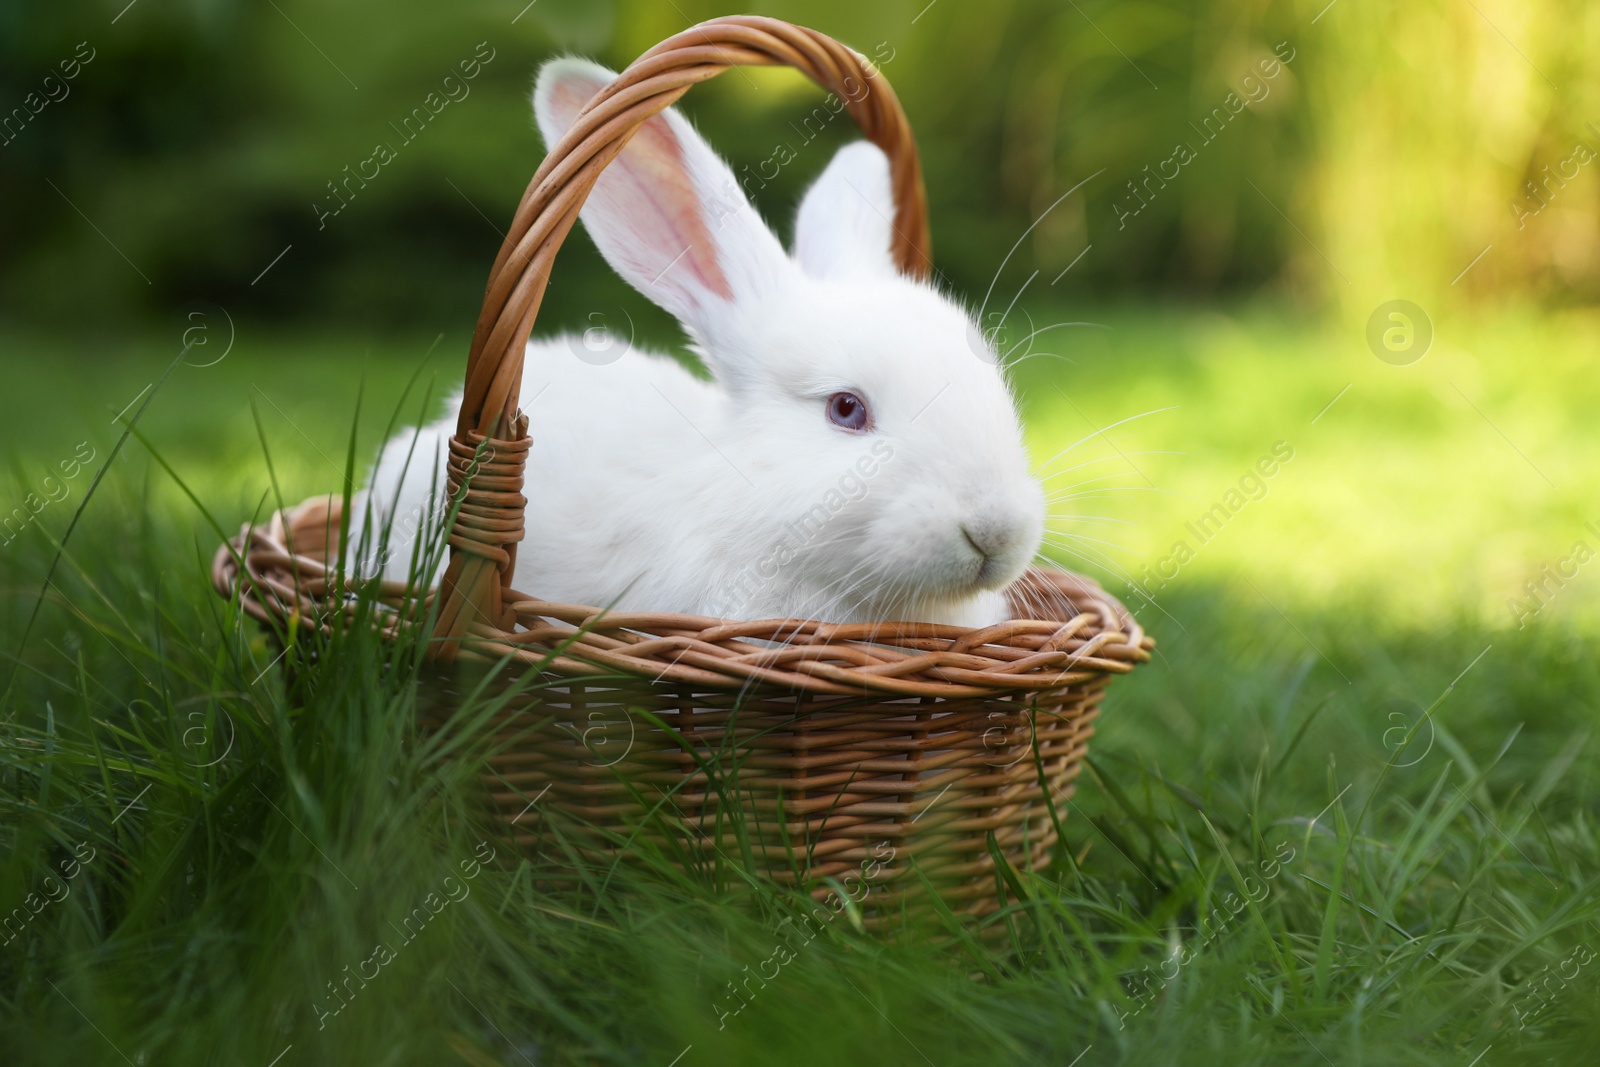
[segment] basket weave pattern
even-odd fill
[[[896,263],[912,277],[929,275],[928,233],[920,167],[907,119],[887,83],[865,58],[819,33],[767,18],[740,16],[704,22],[647,51],[587,105],[536,171],[494,264],[469,355],[461,415],[448,460],[450,498],[460,506],[449,536],[450,560],[438,590],[419,595],[395,582],[372,583],[380,599],[406,615],[437,608],[430,653],[441,663],[513,659],[570,683],[512,703],[496,725],[502,743],[487,761],[484,784],[510,835],[535,846],[546,811],[558,811],[605,831],[602,848],[639,831],[646,811],[693,855],[729,854],[734,844],[723,807],[733,798],[742,818],[738,845],[771,876],[815,882],[857,870],[887,841],[894,857],[875,877],[875,912],[885,915],[932,884],[946,901],[978,913],[995,905],[992,847],[1018,868],[1036,869],[1048,857],[1061,802],[1070,795],[1107,680],[1147,659],[1151,642],[1123,607],[1091,581],[1055,570],[1035,569],[1010,591],[1015,620],[976,630],[920,623],[834,624],[810,620],[733,621],[667,613],[619,612],[544,601],[508,586],[524,524],[523,472],[531,442],[527,420],[517,408],[524,350],[557,252],[600,173],[645,121],[730,65],[790,65],[837,95],[891,162]],[[327,627],[338,607],[339,499],[323,496],[248,527],[215,555],[214,584],[263,621],[298,615]],[[600,673],[637,679],[633,685],[592,681]]]

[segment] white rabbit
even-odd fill
[[[513,588],[553,601],[736,618],[819,618],[831,621],[915,620],[977,626],[1010,617],[1002,591],[1033,560],[1043,532],[1044,494],[1029,470],[1015,408],[994,353],[983,344],[971,316],[933,286],[901,275],[890,258],[892,200],[887,157],[866,141],[843,147],[802,201],[791,259],[740,190],[730,169],[676,111],[653,117],[600,177],[580,216],[605,258],[633,287],[678,318],[716,381],[699,380],[670,358],[629,350],[611,362],[585,361],[582,340],[566,338],[528,344],[521,399],[533,439],[527,467],[527,537],[518,545]],[[460,400],[442,420],[389,442],[373,475],[370,502],[379,519],[411,528],[443,491],[442,460]],[[538,75],[533,107],[546,144],[554,145],[584,104],[616,74],[591,62],[568,58],[547,62]],[[383,573],[403,580],[411,552],[396,528]]]

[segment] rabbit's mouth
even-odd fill
[[[1000,572],[1004,567],[1003,561],[998,557],[986,554],[973,543],[973,548],[977,550],[977,569],[968,583],[969,588],[965,592],[974,592],[993,587]],[[970,536],[966,540],[972,544]]]
[[[1000,588],[1011,581],[1010,566],[1004,561],[996,557],[984,556],[973,584],[976,588],[984,590]]]

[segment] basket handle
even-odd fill
[[[677,101],[689,88],[737,65],[794,67],[841,99],[867,138],[887,153],[895,205],[892,254],[902,273],[926,278],[931,270],[926,204],[920,165],[909,123],[892,89],[868,59],[820,32],[762,16],[727,16],[693,26],[645,52],[585,106],[533,175],[494,263],[469,353],[460,417],[447,462],[451,500],[461,500],[450,538],[450,561],[440,586],[441,608],[434,632],[433,655],[450,661],[473,623],[509,631],[514,621],[503,602],[513,571],[516,544],[524,537],[523,468],[528,449],[527,420],[518,408],[525,345],[546,289],[552,262],[600,174],[647,120]]]

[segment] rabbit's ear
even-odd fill
[[[734,303],[754,298],[778,285],[792,265],[778,241],[737,186],[732,172],[680,114],[670,108],[647,121],[600,175],[580,214],[583,222],[607,262],[642,294],[675,316],[703,341],[711,337]],[[614,72],[584,59],[566,58],[546,62],[537,77],[533,108],[546,145],[554,146],[590,99],[617,76]]]
[[[795,254],[804,272],[820,279],[897,273],[891,251],[891,226],[895,211],[887,157],[876,145],[862,140],[842,147],[802,200],[795,228]]]

